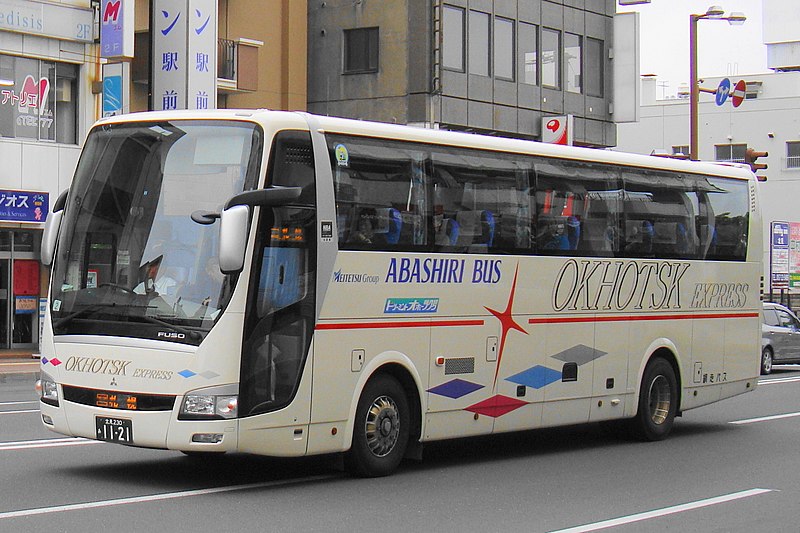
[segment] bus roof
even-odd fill
[[[150,111],[100,119],[95,125],[168,120],[236,120],[260,123],[267,130],[306,127],[324,132],[418,142],[429,144],[465,147],[507,153],[514,153],[552,157],[566,160],[599,162],[631,167],[674,171],[755,180],[754,174],[744,165],[734,165],[727,163],[690,161],[592,148],[558,145],[533,141],[469,133],[308,114],[303,112],[277,111],[262,109],[218,109],[210,110]]]

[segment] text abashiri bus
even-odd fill
[[[392,472],[404,455],[418,455],[424,441],[614,419],[627,419],[644,440],[665,438],[680,412],[754,389],[759,368],[761,221],[752,173],[740,168],[280,112],[155,113],[105,119],[90,131],[70,192],[54,205],[43,243],[43,260],[54,265],[42,351],[41,414],[46,427],[63,434],[190,453],[237,451],[282,456],[343,452],[356,473],[375,476]]]

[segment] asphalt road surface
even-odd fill
[[[394,476],[380,479],[353,479],[338,469],[331,457],[288,460],[236,454],[200,461],[175,452],[138,449],[59,436],[41,427],[32,374],[3,374],[0,378],[0,532],[33,531],[154,531],[184,532],[214,531],[435,532],[508,531],[520,532],[585,531],[646,532],[795,532],[799,531],[800,494],[800,366],[778,366],[772,375],[762,379],[755,392],[685,413],[666,442],[642,443],[622,439],[615,425],[588,425],[426,445],[423,462],[406,462]]]

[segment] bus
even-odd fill
[[[759,375],[762,235],[754,175],[742,166],[682,161],[578,147],[269,110],[157,111],[101,119],[89,132],[72,183],[53,205],[43,237],[42,261],[52,269],[41,351],[40,410],[44,426],[60,434],[203,456],[233,451],[282,457],[340,453],[354,474],[373,477],[390,474],[404,457],[420,458],[425,442],[565,425],[621,420],[646,442],[665,438],[682,412],[753,390]]]

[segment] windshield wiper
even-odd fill
[[[62,326],[68,323],[77,317],[94,312],[103,308],[111,307],[115,307],[120,304],[114,303],[96,303],[87,306],[82,309],[73,312],[56,320],[53,324],[54,329]]]
[[[118,303],[95,303],[62,317],[53,323],[53,328],[57,328],[65,325],[74,319],[79,317],[105,308],[124,307],[128,309],[132,308],[137,309],[147,309],[154,308],[154,306],[139,305],[139,306],[116,304]],[[127,316],[129,319],[133,318],[140,319],[155,324],[167,327],[172,329],[187,336],[193,340],[200,340],[202,337],[200,333],[183,327],[172,324],[154,317],[142,314],[142,315]]]

